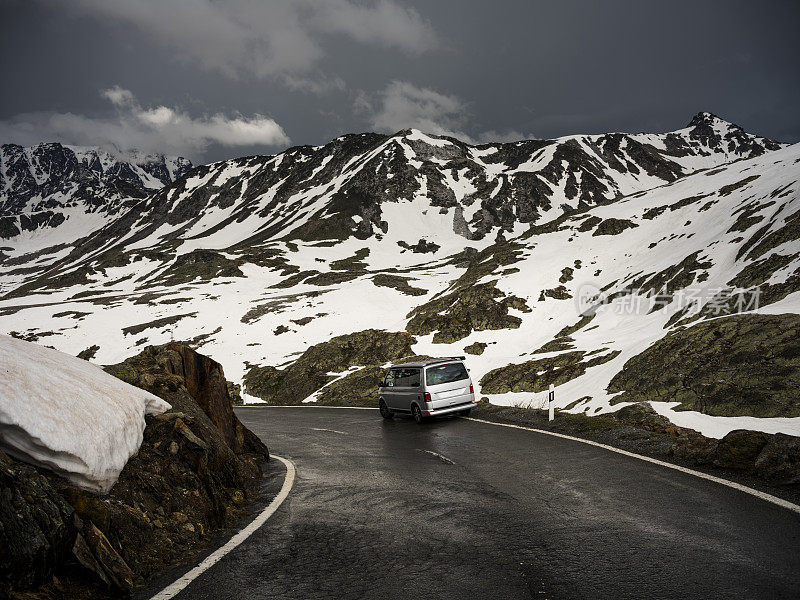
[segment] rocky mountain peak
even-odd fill
[[[71,146],[55,142],[44,142],[27,148],[16,144],[0,144],[0,231],[0,237],[14,236],[26,230],[31,231],[44,227],[57,227],[69,219],[64,211],[92,213],[112,213],[125,206],[129,200],[143,198],[164,186],[173,183],[194,167],[187,158],[134,151],[128,153],[114,152],[98,147]]]
[[[733,124],[710,112],[702,111],[694,115],[686,127],[690,128],[707,125],[711,126],[718,123],[739,128],[738,126]]]
[[[739,125],[729,122],[710,112],[700,112],[695,115],[688,125],[690,139],[713,152],[724,152],[732,156],[745,157],[758,156],[768,150],[776,150],[782,148],[781,144],[769,139],[749,134]]]

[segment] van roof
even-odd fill
[[[393,364],[392,367],[418,367],[420,368],[439,363],[444,363],[465,360],[466,356],[454,356],[450,357],[434,358],[404,363]]]

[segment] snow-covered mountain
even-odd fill
[[[0,144],[0,239],[27,238],[41,228],[57,228],[69,222],[63,229],[71,231],[73,241],[131,207],[136,201],[173,182],[192,168],[191,162],[181,157],[169,157],[159,154],[147,154],[136,151],[114,154],[100,148],[71,146],[54,143],[43,143],[33,147],[24,147],[13,144]]]
[[[425,221],[419,233],[436,237],[451,233],[470,240],[521,233],[533,223],[666,183],[686,174],[780,148],[778,143],[750,134],[708,113],[700,113],[682,130],[664,134],[609,134],[472,146],[454,139],[408,130],[389,136],[374,134],[345,135],[323,146],[293,148],[276,156],[259,156],[221,162],[197,168],[190,177],[162,190],[138,206],[126,242],[169,243],[192,240],[195,247],[217,247],[282,239],[312,240],[406,234],[391,230],[396,207],[412,201],[415,212],[429,211],[443,216]]]
[[[237,382],[261,369],[291,365],[303,352],[336,336],[377,329],[414,335],[413,352],[438,355],[469,353],[468,365],[482,392],[496,403],[535,403],[549,383],[557,384],[557,406],[596,415],[642,399],[643,387],[658,382],[657,373],[644,382],[634,376],[653,344],[676,344],[685,357],[697,346],[687,336],[701,333],[731,346],[775,329],[793,331],[793,323],[771,320],[800,312],[799,145],[788,147],[751,134],[710,114],[700,112],[685,129],[663,134],[606,134],[477,146],[412,130],[389,136],[375,134],[345,135],[323,146],[292,148],[278,155],[243,158],[199,167],[114,216],[107,224],[73,243],[39,244],[35,252],[11,242],[0,254],[0,330],[75,354],[95,345],[97,362],[116,362],[146,345],[174,338],[193,341],[222,363]],[[766,406],[707,404],[691,385],[716,386],[701,369],[690,376],[671,366],[690,393],[665,380],[646,397],[672,419],[716,436],[739,426],[800,433],[800,404],[776,391]],[[739,310],[759,320],[758,334],[744,336],[714,329],[722,322],[739,326]],[[791,340],[781,338],[782,359],[793,365]],[[364,364],[353,363],[339,373],[351,377]],[[758,307],[752,303],[752,289],[759,289]],[[693,364],[708,364],[708,356],[697,356]]]
[[[173,256],[201,248],[245,248],[282,239],[307,241],[375,237],[410,249],[428,241],[456,252],[469,240],[482,246],[501,236],[519,235],[531,226],[574,211],[668,183],[688,173],[778,149],[780,144],[749,133],[708,113],[698,113],[686,128],[665,134],[609,134],[472,146],[454,139],[408,130],[390,136],[374,134],[345,135],[321,147],[295,147],[275,156],[241,158],[199,167],[141,202],[124,204],[127,209],[109,220],[106,210],[87,227],[77,215],[72,222],[88,235],[72,246],[77,231],[62,226],[59,235],[12,237],[7,244],[11,261],[28,264],[24,279],[30,281],[32,274],[48,272],[45,283],[68,272],[100,268],[126,250],[147,248]]]

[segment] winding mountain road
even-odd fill
[[[800,598],[800,515],[726,486],[579,442],[462,419],[448,419],[420,425],[405,417],[383,422],[376,411],[308,407],[237,408],[240,419],[269,443],[270,450],[291,460],[298,471],[292,492],[263,527],[175,596],[182,599],[457,598],[560,598],[788,598]],[[271,468],[282,475],[284,466],[278,463]]]

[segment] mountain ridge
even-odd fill
[[[323,146],[294,148],[274,156],[241,158],[197,167],[82,238],[48,248],[44,239],[33,253],[22,245],[0,248],[0,329],[76,354],[96,344],[98,361],[110,362],[171,337],[191,341],[229,365],[235,382],[273,379],[310,347],[379,330],[412,334],[414,354],[449,355],[469,352],[468,365],[479,388],[497,404],[530,403],[549,381],[557,386],[558,408],[593,415],[619,409],[610,381],[641,385],[636,378],[613,379],[626,364],[662,338],[717,318],[738,315],[800,313],[799,145],[787,146],[748,134],[708,113],[699,113],[691,127],[664,134],[611,134],[474,146],[412,130],[393,135],[347,134]],[[745,405],[711,405],[707,398],[691,402],[703,410],[680,410],[680,400],[658,399],[657,410],[673,421],[720,437],[746,417],[746,427],[799,434],[800,417],[794,417],[794,400],[776,392],[775,403],[748,414]],[[381,365],[352,365],[336,376],[337,389],[352,389],[343,379],[370,373]],[[759,289],[761,306],[736,309],[753,289]],[[643,302],[645,308],[624,317],[614,311]],[[589,316],[583,296],[588,288],[596,310]],[[327,387],[309,398],[327,400],[334,389]],[[758,328],[743,326],[755,344]],[[635,389],[625,389],[626,398],[642,399]]]
[[[123,226],[131,229],[128,242],[139,243],[160,228],[158,244],[221,248],[233,244],[244,245],[284,238],[319,241],[327,236],[364,238],[385,234],[389,224],[383,216],[387,204],[423,197],[429,206],[418,209],[448,213],[449,230],[470,241],[501,235],[518,235],[524,228],[574,210],[661,185],[698,168],[709,168],[743,156],[756,156],[782,147],[771,140],[744,133],[740,128],[704,112],[691,119],[695,126],[663,134],[608,134],[471,146],[452,137],[430,136],[412,128],[390,135],[368,133],[343,135],[322,146],[296,146],[276,155],[238,158],[197,167],[138,203],[128,204]],[[240,238],[229,240],[216,234],[235,222]],[[88,246],[103,246],[122,234],[113,230]],[[441,223],[437,222],[429,235],[441,235]]]
[[[15,144],[1,144],[0,150],[0,238],[15,237],[24,231],[34,231],[42,227],[57,227],[64,223],[69,208],[78,208],[88,213],[115,215],[131,206],[131,202],[144,197],[163,186],[172,183],[192,168],[191,162],[184,158],[159,154],[147,154],[136,151],[125,153],[112,153],[99,147],[72,146],[56,142],[44,143],[26,147]]]

